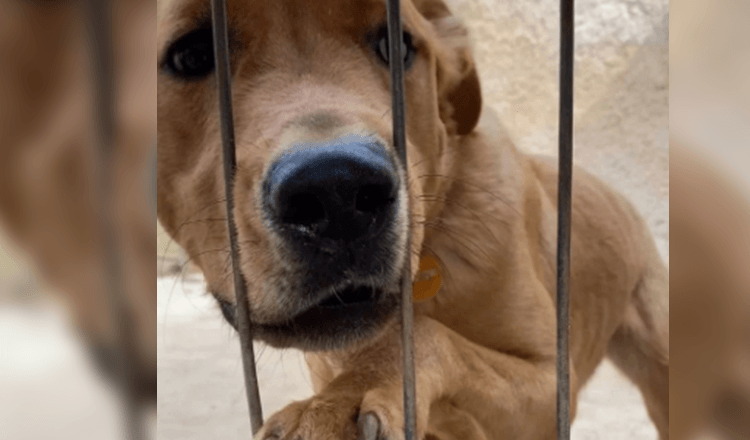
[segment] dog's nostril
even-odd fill
[[[391,191],[392,189],[390,185],[366,185],[361,188],[357,194],[355,209],[359,211],[367,213],[375,213],[380,209],[389,204],[391,200]]]
[[[374,240],[392,221],[395,215],[397,202],[398,175],[393,161],[382,147],[366,138],[352,135],[324,144],[303,144],[284,153],[273,163],[267,172],[263,186],[263,208],[272,227],[285,234],[303,233],[307,240],[322,240],[326,243],[345,246],[356,241],[361,245],[368,240]],[[291,241],[300,237],[289,234]]]
[[[281,218],[284,223],[293,225],[310,226],[317,224],[325,219],[325,209],[318,197],[313,194],[307,194],[303,193],[290,196],[282,209]]]

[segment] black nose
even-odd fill
[[[376,236],[394,216],[397,197],[398,177],[394,163],[382,147],[367,137],[351,135],[323,144],[301,144],[284,153],[268,170],[264,184],[264,207],[272,222],[283,229],[300,232],[311,238],[324,238],[349,242]]]

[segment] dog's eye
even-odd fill
[[[184,36],[171,45],[167,52],[165,64],[169,71],[176,76],[185,79],[200,79],[210,74],[214,68],[214,61],[212,31],[211,29],[199,29]]]
[[[387,27],[382,27],[378,32],[375,41],[374,49],[381,60],[387,65],[389,64],[389,57],[388,34]],[[404,32],[403,35],[402,48],[401,48],[404,61],[404,68],[407,69],[411,66],[416,54],[416,49],[413,43],[412,37],[408,32]]]

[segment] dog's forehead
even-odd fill
[[[261,2],[241,0],[227,0],[227,9],[230,22],[241,24],[251,21],[256,25],[262,23],[273,24],[283,21],[293,20],[297,22],[312,19],[326,18],[337,26],[356,25],[375,18],[379,19],[385,16],[386,7],[385,0],[276,0],[269,2]],[[158,16],[160,24],[174,31],[192,24],[211,21],[210,2],[206,0],[158,0]]]
[[[347,31],[367,28],[384,22],[386,17],[386,0],[277,0],[266,2],[239,0],[227,0],[227,6],[230,28],[234,27],[256,34],[265,34],[271,31],[283,33],[291,29],[298,30],[311,23],[335,30]],[[174,37],[200,26],[209,26],[211,18],[210,4],[209,0],[158,0],[159,39],[161,47]],[[415,16],[416,9],[427,9],[429,16],[431,8],[428,4],[435,0],[403,1],[402,14],[407,26]],[[442,4],[441,0],[435,3]]]

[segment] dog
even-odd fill
[[[555,254],[557,173],[554,160],[524,155],[483,111],[480,84],[465,29],[442,0],[407,0],[402,5],[408,163],[402,163],[393,148],[385,5],[384,0],[343,0],[251,2],[227,1],[237,162],[234,187],[241,273],[247,287],[254,337],[273,346],[302,348],[311,371],[315,395],[273,414],[258,434],[258,439],[403,439],[401,344],[398,314],[402,268],[409,259],[415,280],[422,261],[436,261],[441,285],[437,295],[416,301],[414,326],[417,406],[417,439],[555,439],[556,396]],[[645,222],[625,198],[581,169],[575,169],[573,189],[570,353],[572,409],[575,413],[576,396],[605,356],[610,358],[638,386],[661,439],[669,438],[669,277]],[[158,1],[158,217],[164,228],[202,270],[209,290],[232,325],[235,313],[226,216],[209,1]]]
[[[670,145],[670,228],[674,269],[671,273],[673,313],[671,319],[674,343],[674,355],[670,368],[670,388],[672,439],[689,440],[709,426],[730,440],[750,437],[750,346],[748,340],[750,317],[750,280],[746,270],[750,246],[750,211],[746,199],[728,178],[689,142],[671,140]]]
[[[74,323],[99,367],[111,379],[120,351],[107,294],[98,191],[101,182],[97,165],[94,80],[85,2],[29,2],[5,0],[0,2],[0,58],[6,61],[0,69],[0,226],[10,239],[25,253],[48,285],[58,292],[70,310]],[[111,219],[121,265],[121,281],[125,300],[121,318],[126,323],[129,342],[123,353],[133,363],[128,391],[140,402],[156,401],[156,301],[155,210],[149,200],[154,198],[155,187],[147,181],[154,173],[156,121],[156,73],[150,71],[156,56],[154,3],[148,0],[110,1],[112,45],[109,49],[112,63],[115,110],[111,164]]]

